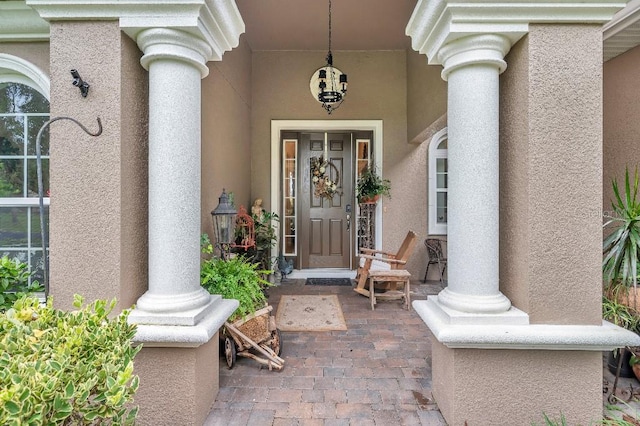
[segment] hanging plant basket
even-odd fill
[[[390,190],[391,184],[389,180],[385,179],[378,175],[373,167],[367,166],[362,171],[356,183],[356,192],[359,203],[375,203],[380,197],[385,196],[390,197]]]
[[[378,201],[380,197],[380,194],[377,194],[373,196],[362,196],[360,200],[360,204],[376,204]]]

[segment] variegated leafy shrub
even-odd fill
[[[82,308],[82,297],[76,296],[74,302],[75,311],[62,311],[53,308],[51,298],[45,306],[34,298],[23,297],[16,302],[11,309],[0,315],[0,425],[119,425],[134,424],[138,409],[132,405],[133,397],[138,385],[138,377],[133,374],[133,359],[142,346],[134,347],[131,342],[136,330],[135,325],[127,324],[128,310],[115,317],[108,317],[117,303],[98,300]]]

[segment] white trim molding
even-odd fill
[[[205,41],[210,46],[210,53],[205,61],[221,61],[224,53],[239,45],[239,36],[245,31],[244,23],[234,0],[129,0],[125,2],[118,0],[27,0],[27,4],[36,10],[42,18],[48,21],[57,20],[119,20],[120,27],[135,41],[139,32],[151,28],[167,28],[187,32]]]
[[[640,0],[633,0],[628,3],[626,7],[615,14],[612,20],[603,26],[603,60],[607,61],[639,45],[640,45]]]
[[[45,41],[49,40],[49,26],[48,22],[41,18],[38,13],[26,4],[25,1],[0,1],[0,41]]]
[[[438,64],[437,52],[448,42],[471,35],[488,34],[500,34],[509,39],[512,45],[528,32],[528,26],[532,23],[604,23],[610,20],[615,13],[626,5],[626,1],[614,0],[545,0],[530,2],[509,0],[495,1],[486,1],[468,0],[464,1],[444,0],[419,0],[406,28],[406,34],[412,38],[412,48],[428,57],[429,63]]]
[[[35,65],[21,58],[0,52],[0,75],[8,76],[5,80],[26,84],[32,86],[41,93],[48,99],[50,99],[50,81],[48,75]]]
[[[603,37],[605,40],[623,31],[640,20],[640,0],[631,0],[624,8],[617,12],[611,20],[603,26]]]

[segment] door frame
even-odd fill
[[[271,195],[270,199],[271,211],[281,216],[280,206],[281,194],[281,159],[280,140],[282,131],[294,131],[298,130],[311,131],[373,131],[373,149],[374,165],[381,175],[382,171],[383,155],[383,120],[271,120],[271,174],[270,179]],[[375,249],[382,250],[382,214],[383,208],[377,208],[375,222],[376,226]],[[280,246],[280,227],[277,222],[275,226],[278,237],[274,251],[279,254]]]

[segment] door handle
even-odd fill
[[[346,217],[347,225],[347,231],[351,230],[350,229],[351,221],[351,215],[349,214],[348,213]]]

